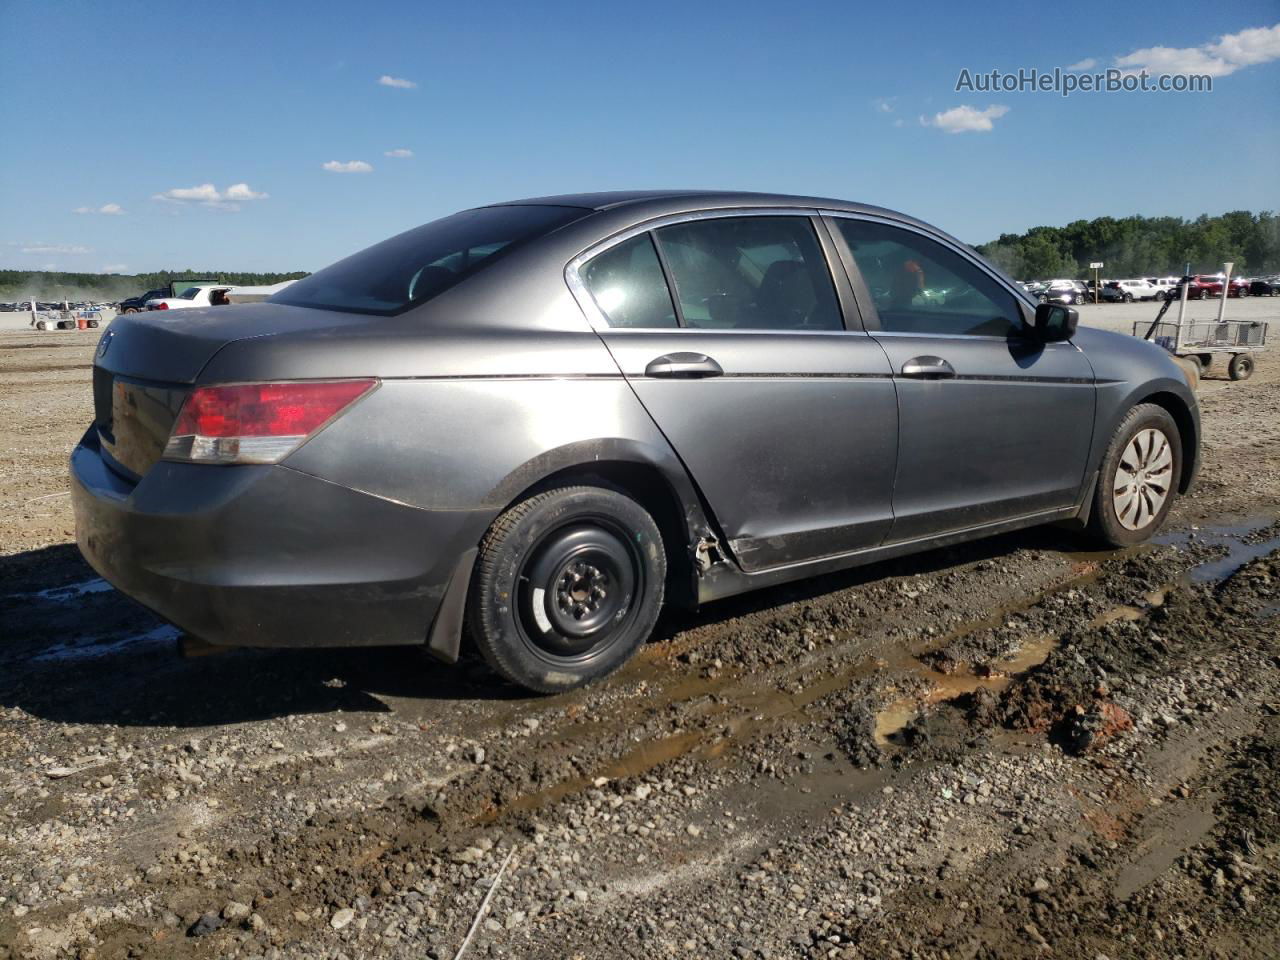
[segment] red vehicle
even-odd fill
[[[1222,295],[1224,283],[1223,278],[1214,276],[1197,276],[1188,294],[1189,298],[1202,298],[1206,296],[1212,296],[1217,297]],[[1236,297],[1247,296],[1249,292],[1249,284],[1238,278],[1233,278],[1230,282],[1228,297]],[[1201,288],[1198,294],[1196,286]]]

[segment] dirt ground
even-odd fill
[[[1278,957],[1280,949],[1280,360],[1264,359],[1249,382],[1203,381],[1204,466],[1196,493],[1179,502],[1156,546],[1100,553],[1070,531],[1046,528],[910,557],[665,617],[655,640],[622,673],[587,691],[533,699],[499,683],[475,661],[447,669],[410,650],[252,651],[182,658],[177,633],[99,581],[76,553],[65,460],[91,417],[92,332],[0,336],[0,958],[331,957],[453,958],[479,918],[464,956],[565,958],[663,957]]]

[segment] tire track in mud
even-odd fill
[[[237,864],[237,885],[276,892],[260,909],[275,928],[306,930],[315,924],[313,913],[298,917],[298,904],[338,905],[384,896],[422,875],[437,876],[497,846],[531,835],[533,819],[592,790],[625,791],[642,778],[674,764],[752,768],[777,737],[813,727],[848,757],[898,765],[936,762],[938,736],[877,737],[873,720],[869,738],[865,718],[896,714],[908,702],[913,716],[895,734],[982,692],[1005,695],[1054,653],[1071,630],[1102,630],[1151,616],[1160,606],[1152,581],[1175,582],[1194,560],[1217,556],[1222,550],[1199,544],[1191,550],[1131,551],[1102,562],[1084,559],[1035,594],[904,649],[898,639],[881,638],[877,657],[860,644],[838,641],[807,661],[759,677],[721,669],[690,677],[677,650],[649,652],[642,664],[610,685],[643,690],[641,696],[586,692],[557,697],[554,712],[576,718],[599,700],[618,699],[612,710],[581,724],[548,724],[533,738],[520,741],[519,753],[538,757],[527,765],[501,759],[486,772],[467,764],[424,790],[403,792],[376,810],[357,816],[317,814],[299,835],[278,835],[247,849],[228,849],[226,862]],[[1091,612],[1083,627],[1067,625],[1059,636],[1023,629],[1032,640],[1009,659],[992,658],[994,670],[968,664],[945,673],[935,668],[939,654],[1001,631],[1011,616],[1063,621],[1062,596],[1073,595],[1069,617]],[[816,796],[801,806],[811,812],[866,784],[849,768],[840,776],[826,776]],[[639,708],[641,725],[653,738],[627,747],[637,728],[625,725],[637,698],[658,701]],[[738,867],[757,851],[743,848],[721,868]],[[907,699],[886,694],[912,684],[916,692]],[[850,737],[850,716],[863,717],[860,731]]]

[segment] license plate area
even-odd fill
[[[107,392],[110,398],[110,417],[108,426],[98,423],[99,435],[105,450],[115,462],[139,479],[160,459],[187,391],[185,387],[176,387],[127,379],[116,376]]]

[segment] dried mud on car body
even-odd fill
[[[497,684],[477,662],[446,670],[408,650],[246,651],[181,660],[174,632],[95,579],[71,547],[64,460],[89,418],[90,332],[53,340],[15,333],[0,340],[0,487],[5,518],[0,576],[0,957],[453,956],[507,853],[516,850],[471,948],[477,956],[1044,956],[1276,956],[1280,895],[1277,777],[1280,383],[1265,363],[1247,383],[1206,380],[1201,393],[1207,446],[1201,488],[1176,506],[1165,545],[1105,554],[1057,529],[1030,531],[769,591],[663,620],[657,638],[619,676],[576,694],[534,700]]]

